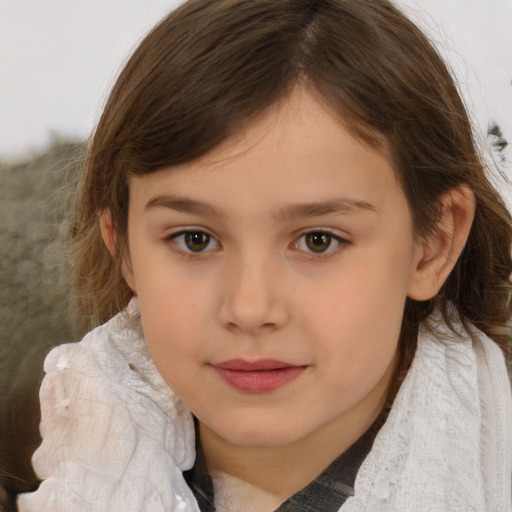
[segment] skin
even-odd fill
[[[129,179],[128,252],[122,275],[139,298],[143,326],[150,354],[164,379],[199,419],[201,439],[208,466],[217,483],[223,479],[246,502],[256,503],[254,510],[271,510],[308,483],[364,433],[381,411],[396,360],[398,338],[406,296],[425,301],[434,295],[445,280],[465,242],[473,214],[473,196],[464,188],[447,195],[438,233],[420,243],[414,235],[410,210],[388,157],[353,138],[312,94],[298,88],[285,100],[271,108],[239,134],[196,162]],[[233,359],[252,361],[270,358],[305,368],[296,379],[270,392],[250,393],[235,389],[219,376],[214,365]],[[111,251],[115,251],[115,236],[106,211],[101,218],[102,235]],[[192,251],[183,232],[204,232],[202,250]],[[311,249],[311,232],[323,234],[325,243],[319,253]]]

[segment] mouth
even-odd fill
[[[289,383],[299,377],[306,369],[308,365],[296,365],[280,361],[266,359],[252,362],[239,359],[235,359],[212,365],[213,368],[224,381],[236,390],[248,393],[265,393],[273,391]]]

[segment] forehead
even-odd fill
[[[142,208],[161,194],[169,194],[217,206],[219,210],[234,208],[241,212],[267,207],[277,209],[288,203],[303,203],[343,199],[377,206],[390,198],[403,197],[389,157],[384,151],[376,150],[352,136],[325,106],[308,92],[298,88],[292,94],[266,111],[258,118],[211,152],[194,161],[146,175],[130,177],[130,202],[137,202]]]

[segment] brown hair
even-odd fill
[[[90,145],[89,154],[78,197],[71,233],[74,250],[75,285],[78,290],[82,314],[95,323],[104,321],[126,305],[132,294],[120,275],[120,264],[125,248],[128,200],[127,175],[142,174],[194,160],[207,153],[288,93],[299,82],[321,97],[353,135],[376,148],[387,147],[411,209],[417,235],[424,236],[436,227],[442,194],[464,183],[476,197],[476,214],[466,247],[438,296],[427,302],[406,301],[401,340],[402,361],[411,361],[419,324],[438,306],[447,321],[458,318],[479,328],[508,352],[511,339],[510,327],[511,220],[503,202],[487,178],[474,143],[471,126],[454,82],[440,56],[419,29],[387,0],[191,0],[163,19],[145,38],[126,65],[111,94]],[[117,255],[113,260],[101,240],[97,215],[106,208],[110,211],[119,242]]]

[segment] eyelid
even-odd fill
[[[292,244],[294,248],[302,252],[309,257],[317,258],[318,259],[327,258],[336,254],[345,247],[351,243],[346,237],[328,228],[312,228],[302,231]],[[308,235],[317,233],[327,235],[337,242],[338,246],[334,248],[330,248],[323,252],[316,252],[312,250],[302,249],[298,247],[300,241]]]
[[[199,256],[203,254],[211,252],[221,247],[220,243],[217,239],[217,237],[210,233],[207,229],[196,226],[186,227],[181,227],[175,231],[166,235],[163,240],[168,243],[173,245],[172,249],[186,256]],[[176,241],[180,237],[192,233],[202,233],[208,236],[210,240],[208,246],[210,245],[211,241],[215,242],[215,247],[199,251],[194,251],[184,247],[180,247]]]
[[[313,227],[299,232],[291,244],[291,247],[303,253],[309,258],[324,259],[334,255],[352,242],[345,236],[332,229],[323,227]],[[164,242],[171,244],[174,251],[188,257],[200,256],[218,249],[222,248],[221,244],[216,236],[211,233],[208,229],[198,226],[180,226],[179,228],[163,237]],[[313,250],[302,249],[298,247],[301,240],[309,234],[323,234],[327,235],[336,242],[337,246],[332,248],[330,247],[326,250],[316,252]],[[209,242],[207,247],[203,250],[195,251],[185,247],[181,247],[176,243],[176,239],[190,233],[203,233],[209,237]],[[210,243],[214,242],[214,247],[209,247]]]

